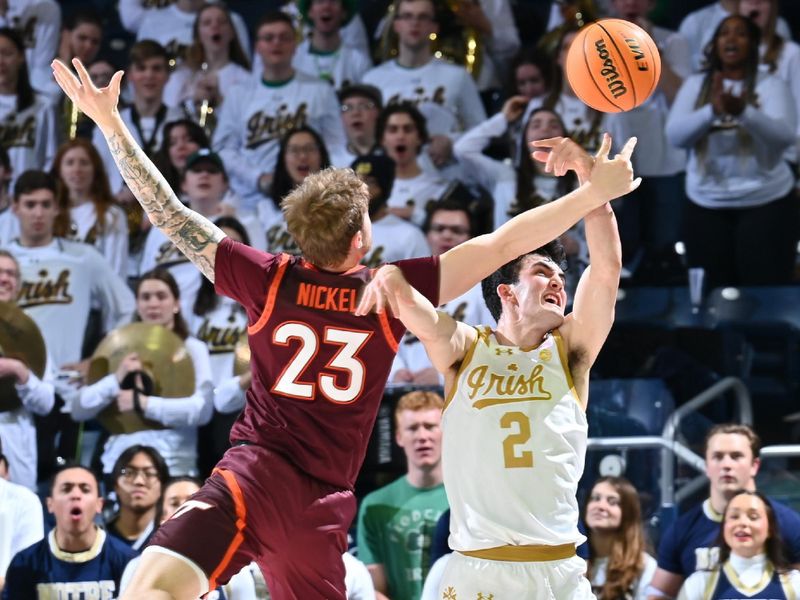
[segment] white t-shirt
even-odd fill
[[[194,96],[195,77],[200,74],[182,65],[171,74],[163,92],[163,102],[170,107],[180,107],[184,101],[192,101]],[[230,62],[215,72],[219,93],[224,98],[226,91],[237,85],[246,83],[252,79],[252,73],[234,62]],[[217,107],[221,106],[221,101]]]
[[[138,276],[140,276],[158,267],[168,269],[175,279],[180,291],[180,299],[181,311],[183,315],[191,314],[201,282],[202,275],[198,269],[158,227],[151,227],[148,232],[143,246]]]
[[[334,52],[324,52],[313,50],[309,38],[299,44],[295,52],[292,64],[296,69],[326,82],[331,83],[335,89],[340,89],[345,85],[360,82],[363,76],[372,66],[372,62],[368,56],[353,48],[343,44]]]
[[[43,515],[39,498],[30,490],[20,485],[12,483],[0,478],[0,573],[5,574],[12,559],[16,553],[41,540],[44,536]]]
[[[411,258],[426,256],[430,255],[430,248],[422,231],[418,226],[392,214],[388,214],[378,220],[372,222],[372,248],[369,254],[362,260],[362,264],[375,268],[385,263]]]
[[[423,172],[412,178],[405,179],[395,178],[391,194],[386,205],[391,208],[406,208],[413,205],[413,211],[410,221],[419,226],[423,224],[426,213],[426,206],[429,201],[439,200],[448,186],[448,182],[427,173]]]
[[[128,227],[126,213],[117,205],[111,205],[107,210],[105,216],[105,228],[102,234],[97,232],[97,215],[94,203],[90,201],[70,208],[70,215],[75,234],[71,239],[91,244],[104,256],[111,266],[122,278],[126,278],[128,274]]]
[[[16,95],[0,95],[0,138],[9,155],[13,178],[9,188],[13,191],[16,178],[25,171],[31,169],[48,170],[57,149],[59,137],[54,108],[43,96],[36,94],[33,104],[18,112]]]

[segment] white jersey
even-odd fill
[[[588,427],[586,416],[575,391],[566,361],[566,351],[558,332],[548,335],[540,345],[529,350],[499,344],[491,330],[480,327],[478,338],[463,361],[452,389],[448,391],[442,422],[444,481],[451,509],[450,548],[461,551],[473,551],[504,546],[581,544],[586,538],[578,531],[579,510],[576,495],[578,483],[583,473]]]
[[[426,118],[429,135],[455,134],[475,126],[487,118],[476,84],[464,68],[439,59],[432,59],[423,66],[415,68],[406,68],[399,65],[396,60],[390,60],[367,72],[363,79],[363,83],[371,84],[382,91],[384,106],[404,101],[408,101],[415,105]]]
[[[102,231],[98,226],[96,209],[94,203],[89,201],[70,209],[71,224],[73,233],[71,239],[92,245],[104,256],[114,270],[124,279],[128,274],[128,227],[126,213],[117,205],[110,205],[106,211]]]
[[[59,4],[52,0],[12,0],[7,3],[8,8],[6,14],[0,18],[0,27],[8,27],[19,32],[25,46],[25,56],[32,87],[38,91],[45,89],[53,78],[50,63],[57,54],[61,31],[61,10]]]
[[[81,358],[81,351],[91,306],[100,306],[105,332],[129,322],[135,309],[134,295],[128,286],[111,268],[108,262],[92,246],[56,237],[49,245],[40,247],[25,247],[14,241],[6,247],[19,260],[21,273],[21,289],[17,305],[35,321],[41,332],[56,370],[66,363],[78,362]]]
[[[58,145],[58,133],[54,109],[41,95],[36,94],[33,104],[18,112],[16,95],[0,95],[0,138],[9,155],[13,179],[10,184],[12,191],[16,179],[20,174],[29,169],[48,170],[50,166]]]
[[[256,79],[229,91],[219,111],[217,125],[214,132],[213,145],[225,163],[233,189],[243,200],[242,210],[254,212],[256,203],[265,197],[257,191],[257,182],[260,174],[274,172],[280,140],[290,130],[305,124],[314,128],[330,147],[343,146],[346,139],[340,116],[339,103],[332,86],[298,71],[290,81],[280,84],[268,84]]]
[[[358,50],[342,44],[339,49],[332,52],[324,52],[313,49],[308,38],[298,45],[294,55],[292,64],[296,69],[333,85],[334,89],[340,89],[346,85],[359,82],[367,71],[372,68],[372,62],[369,57]]]
[[[448,182],[443,179],[423,171],[415,177],[405,179],[395,178],[392,191],[387,201],[388,208],[401,208],[414,207],[410,220],[418,226],[422,226],[426,213],[426,205],[431,201],[438,201],[448,187]]]
[[[195,71],[185,66],[181,66],[171,74],[163,92],[163,102],[170,107],[181,107],[185,101],[192,101],[194,97],[194,91],[197,79],[203,71]],[[218,90],[224,101],[225,92],[237,85],[249,82],[253,77],[249,71],[235,62],[228,62],[225,66],[215,71]],[[221,106],[222,102],[217,105]]]
[[[364,257],[361,263],[371,268],[376,268],[385,263],[406,259],[426,256],[430,256],[430,248],[422,231],[419,227],[393,214],[388,214],[372,223],[372,247],[369,254]]]
[[[167,268],[175,279],[180,291],[180,299],[181,311],[184,316],[192,313],[194,304],[200,285],[202,275],[198,269],[173,243],[158,227],[151,227],[148,231],[142,251],[138,275],[140,276],[156,268]]]
[[[0,573],[5,574],[12,559],[16,553],[28,547],[42,539],[44,535],[43,518],[40,501],[34,492],[22,486],[12,483],[0,477]]]

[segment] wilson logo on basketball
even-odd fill
[[[601,39],[595,42],[595,47],[599,57],[602,62],[602,67],[599,74],[606,80],[609,91],[615,98],[621,97],[627,93],[627,89],[624,84],[620,79],[620,76],[616,66],[606,46],[605,41]]]

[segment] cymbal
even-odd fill
[[[250,367],[251,351],[249,345],[247,332],[245,330],[237,341],[234,350],[234,363],[233,370],[235,376],[239,376],[249,371]]]
[[[39,328],[33,320],[13,303],[7,302],[0,302],[0,356],[17,359],[25,363],[28,367],[37,377],[42,378],[44,374],[46,365],[46,347]],[[21,407],[21,403],[12,378],[2,378],[0,382],[0,413]]]
[[[187,397],[194,393],[195,375],[192,360],[183,342],[175,333],[160,325],[137,322],[113,330],[99,344],[91,360],[87,380],[90,384],[115,371],[126,356],[132,353],[138,354],[145,372],[152,380],[154,385],[154,395],[169,398]],[[115,404],[111,404],[98,415],[98,420],[111,434],[130,433],[141,430],[166,428],[162,424],[145,418],[135,411],[121,413]]]

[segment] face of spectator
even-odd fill
[[[400,45],[415,51],[421,50],[430,46],[430,36],[438,31],[434,4],[429,0],[406,0],[399,3],[393,24],[394,30],[398,37]]]
[[[227,185],[224,175],[217,165],[209,161],[200,161],[195,163],[185,173],[182,186],[184,191],[192,202],[200,202],[217,201],[221,200],[227,189]]]
[[[79,23],[75,28],[67,32],[70,48],[73,56],[80,59],[85,64],[90,64],[98,54],[100,47],[102,35],[101,29],[94,23]]]
[[[287,141],[285,156],[285,166],[290,177],[295,184],[299,184],[310,174],[319,171],[321,167],[321,155],[319,147],[314,137],[309,132],[298,132],[290,137]]]
[[[54,483],[52,494],[46,499],[47,509],[54,516],[57,528],[65,533],[76,536],[86,533],[94,526],[94,519],[101,511],[103,502],[99,495],[97,483],[92,474],[81,468],[70,468],[62,471],[58,474]]]
[[[566,62],[566,58],[570,45],[577,35],[577,32],[572,32],[565,34],[562,40],[558,55],[557,62],[562,71],[564,70]]]
[[[0,88],[6,88],[9,92],[16,89],[19,71],[24,65],[24,54],[18,50],[17,46],[7,37],[0,35]]]
[[[740,0],[739,5],[739,14],[751,18],[757,24],[760,29],[764,30],[768,22],[774,9],[774,4],[772,0]]]
[[[42,188],[23,194],[13,202],[12,208],[19,221],[22,243],[31,246],[45,245],[52,240],[54,223],[59,212],[54,195],[51,190]]]
[[[15,302],[19,289],[20,275],[15,261],[6,256],[0,256],[0,302]]]
[[[342,120],[348,140],[357,140],[374,141],[376,124],[379,114],[379,109],[372,100],[366,97],[357,95],[348,96],[341,104]]]
[[[200,489],[198,485],[191,481],[177,481],[170,484],[165,488],[162,501],[162,516],[161,521],[162,523],[169,519],[190,496]]]
[[[174,296],[169,286],[163,281],[156,279],[147,279],[140,283],[137,293],[137,311],[143,322],[158,324],[172,330],[174,326],[175,315],[179,313],[180,307],[178,299]]]
[[[90,65],[87,70],[94,85],[100,88],[106,87],[110,82],[115,71],[112,65],[106,61],[100,60]]]
[[[624,19],[635,21],[640,18],[644,18],[652,8],[652,0],[613,0],[613,8],[618,16]]]
[[[526,131],[526,139],[529,143],[535,141],[560,136],[564,136],[565,134],[558,117],[555,113],[547,110],[542,110],[537,112],[529,119]]]
[[[758,470],[759,460],[754,457],[747,437],[737,433],[721,433],[713,436],[708,440],[706,452],[706,473],[709,479],[712,490],[724,496],[728,496],[736,491],[749,488]]]
[[[261,57],[265,68],[286,68],[290,66],[296,47],[296,38],[294,30],[286,22],[276,22],[262,25],[257,34],[256,41],[256,50]]]
[[[422,143],[416,124],[409,114],[399,112],[391,115],[386,122],[381,143],[389,157],[393,159],[398,166],[405,165],[415,161]]]
[[[619,528],[622,520],[621,498],[618,492],[609,482],[604,481],[595,485],[591,492],[589,499],[586,506],[586,524],[589,529],[594,530],[599,530],[612,531]]]
[[[746,62],[750,47],[751,42],[745,20],[741,17],[733,17],[727,19],[721,26],[715,44],[716,52],[723,66],[729,68],[737,68],[742,66]]]
[[[546,91],[545,84],[545,80],[538,66],[530,63],[525,63],[518,66],[515,71],[515,82],[518,93],[530,99],[542,96]]]
[[[309,19],[312,21],[314,30],[323,33],[331,33],[337,31],[341,26],[345,17],[345,11],[341,0],[311,0],[310,6],[308,12]]]
[[[462,210],[437,210],[430,219],[430,225],[426,236],[433,255],[439,255],[462,243],[470,238],[470,224],[468,215]]]
[[[170,130],[168,138],[168,150],[169,160],[175,168],[182,171],[185,167],[187,157],[200,149],[199,144],[191,138],[187,129],[184,125],[175,125]]]
[[[725,521],[723,533],[725,541],[731,549],[732,553],[749,558],[764,552],[765,544],[769,536],[769,524],[766,507],[760,497],[749,494],[739,494],[730,501],[725,510]]]
[[[233,27],[225,11],[221,8],[217,6],[207,6],[198,16],[198,36],[201,44],[206,52],[217,52],[228,48],[235,35]]]
[[[135,95],[145,101],[156,101],[162,98],[163,90],[169,77],[169,73],[166,59],[159,57],[152,57],[141,62],[132,64],[129,69],[128,75],[133,86]]]
[[[147,512],[155,507],[161,495],[161,485],[156,467],[152,460],[146,453],[141,452],[134,455],[122,471],[116,482],[115,489],[119,498],[120,506],[124,509],[137,513]]]
[[[81,147],[73,147],[64,154],[58,169],[59,177],[63,180],[71,195],[76,196],[80,196],[86,194],[91,187],[94,177],[94,167],[86,150]]]
[[[441,442],[442,436],[441,425],[441,410],[436,408],[418,410],[403,410],[398,416],[398,426],[396,434],[396,442],[404,451],[410,468],[425,470],[438,466],[441,460]]]

